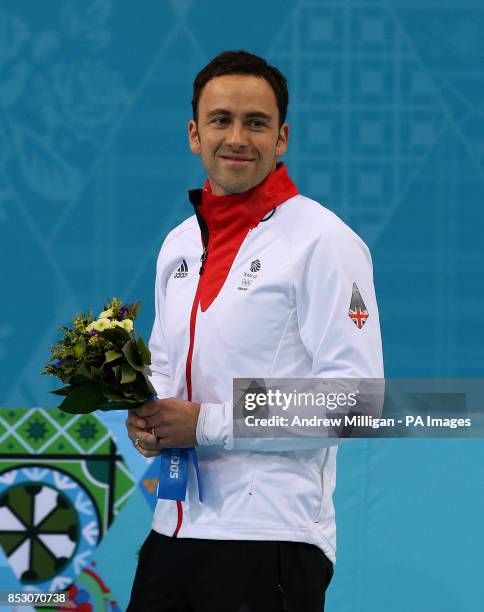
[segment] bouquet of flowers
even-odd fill
[[[149,401],[157,393],[149,381],[151,358],[150,351],[141,337],[135,338],[134,323],[142,303],[122,304],[118,298],[113,298],[95,320],[92,311],[86,314],[76,314],[73,319],[73,328],[65,327],[59,329],[65,336],[56,344],[51,346],[52,357],[41,374],[57,376],[66,386],[51,393],[65,397],[59,407],[64,412],[74,414],[90,413],[97,409],[112,410],[135,408]]]

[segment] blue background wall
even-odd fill
[[[482,377],[484,357],[484,242],[481,237],[484,220],[484,5],[470,0],[248,1],[236,6],[220,0],[56,1],[38,3],[3,0],[0,10],[0,228],[2,294],[0,328],[1,405],[5,407],[55,406],[55,397],[47,394],[56,384],[39,374],[60,327],[77,311],[95,309],[111,296],[144,301],[138,329],[146,338],[152,323],[155,258],[165,234],[190,213],[185,190],[202,184],[204,174],[198,159],[190,155],[185,126],[190,116],[191,83],[196,72],[220,50],[244,48],[263,55],[283,70],[289,80],[291,140],[286,163],[301,192],[327,205],[363,237],[372,251],[381,318],[387,376]],[[484,446],[480,440],[356,441],[341,450],[336,498],[339,533],[338,567],[329,592],[328,611],[476,611],[484,600],[482,573],[484,486]],[[119,416],[102,416],[117,437],[118,444],[135,477],[141,477],[147,466],[127,443]],[[137,546],[149,526],[149,514],[143,500],[133,495],[127,508]],[[129,578],[114,566],[113,555],[102,571],[114,594],[123,605],[129,593]],[[129,546],[123,530],[114,523],[108,551]]]

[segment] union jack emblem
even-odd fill
[[[349,309],[349,316],[353,321],[358,328],[361,329],[365,323],[369,316],[369,314],[356,284],[357,283],[353,283],[351,301]]]

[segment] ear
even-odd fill
[[[281,127],[279,131],[279,135],[278,140],[276,146],[276,157],[280,157],[285,154],[288,146],[289,134],[289,127],[287,123],[284,123]]]
[[[201,155],[201,149],[199,136],[196,122],[193,119],[189,121],[188,126],[189,145],[192,152],[197,155]]]

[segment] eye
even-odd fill
[[[211,123],[219,126],[223,126],[227,124],[228,122],[228,117],[220,116],[222,117],[217,117],[213,118]]]
[[[249,121],[249,125],[254,128],[259,129],[266,127],[266,123],[262,120],[260,119],[252,119]]]

